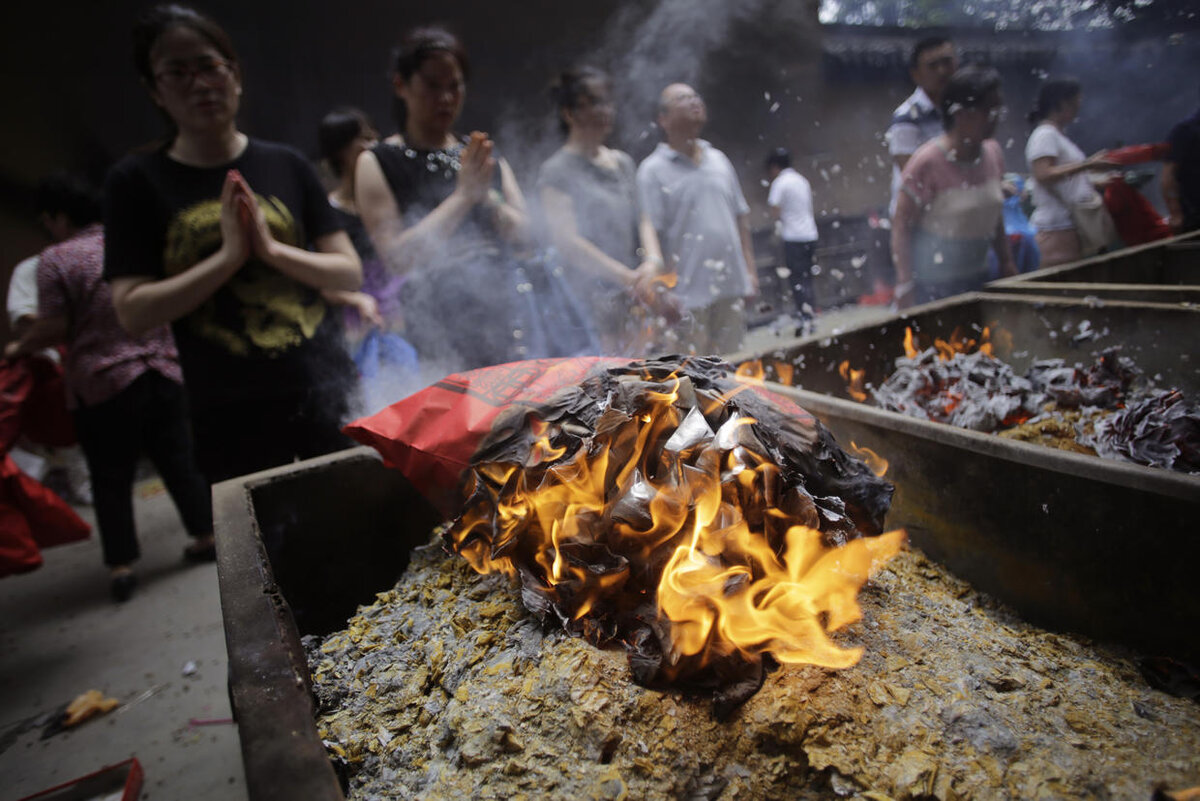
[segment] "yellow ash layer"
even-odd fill
[[[1050,415],[1039,420],[1012,427],[998,432],[998,436],[1019,441],[1042,445],[1056,449],[1091,455],[1096,455],[1096,451],[1091,447],[1078,441],[1079,435],[1092,436],[1096,421],[1113,413],[1111,410],[1092,411],[1087,413],[1076,410],[1059,410],[1055,404],[1050,404],[1045,408]]]
[[[712,720],[709,702],[639,687],[631,682],[625,656],[540,627],[521,606],[515,589],[499,576],[478,576],[461,560],[429,547],[418,551],[401,582],[313,650],[310,662],[320,706],[318,726],[333,758],[342,762],[351,778],[350,799],[571,799],[1023,798],[1149,798],[1155,787],[1180,788],[1200,784],[1200,706],[1150,689],[1129,660],[1085,641],[1032,628],[916,552],[905,551],[881,570],[860,595],[865,617],[839,637],[844,645],[865,647],[863,661],[846,670],[783,666],[769,674],[764,687],[726,722]]]

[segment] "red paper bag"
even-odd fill
[[[491,429],[492,423],[504,408],[519,401],[543,401],[563,387],[579,382],[592,368],[604,364],[625,364],[627,359],[590,357],[565,359],[545,359],[516,362],[454,374],[366,418],[358,419],[343,429],[348,436],[379,451],[387,465],[401,471],[426,498],[447,517],[453,516],[463,501],[458,493],[459,480],[481,440]]]

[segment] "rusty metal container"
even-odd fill
[[[985,291],[1006,293],[1090,297],[1102,300],[1126,300],[1155,302],[1200,304],[1200,231],[1181,236],[999,280],[989,283]]]
[[[231,704],[238,724],[249,795],[252,801],[344,801],[344,794],[316,730],[307,662],[300,641],[302,635],[327,633],[342,628],[360,603],[371,601],[376,593],[392,587],[406,566],[411,548],[427,540],[438,516],[398,472],[384,467],[373,449],[357,448],[223,482],[214,486],[214,519],[218,548],[218,572],[228,654]]]
[[[842,444],[869,448],[890,461],[887,475],[897,486],[888,524],[907,528],[913,542],[973,585],[1000,598],[1031,622],[1190,661],[1200,661],[1200,593],[1196,592],[1196,565],[1200,564],[1200,539],[1195,532],[1200,513],[1200,477],[1061,451],[904,416],[850,400],[837,367],[844,359],[865,372],[865,382],[878,385],[892,372],[895,358],[902,356],[904,327],[948,339],[955,328],[978,332],[986,324],[1012,333],[1017,352],[1006,360],[1022,373],[1034,359],[1059,357],[1090,364],[1092,352],[1117,343],[1148,374],[1193,396],[1200,390],[1200,309],[1175,305],[1112,301],[1094,306],[1080,299],[974,294],[915,309],[910,314],[821,339],[809,338],[759,355],[765,363],[783,362],[794,366],[793,388],[775,387],[826,422]],[[1079,337],[1084,320],[1094,334],[1095,338]]]
[[[777,388],[823,419],[843,443],[870,447],[891,460],[889,476],[898,486],[889,524],[907,526],[914,542],[963,577],[1004,600],[1032,621],[1197,661],[1200,654],[1194,634],[1200,624],[1200,598],[1193,579],[1200,543],[1193,530],[1200,507],[1200,478],[1063,453],[903,417],[844,399],[836,365],[848,357],[878,382],[901,351],[905,323],[930,333],[989,321],[1007,326],[1037,356],[1080,356],[1103,342],[1074,342],[1071,333],[1085,316],[1112,341],[1126,341],[1143,368],[1194,392],[1200,383],[1196,363],[1182,343],[1195,342],[1200,311],[1149,304],[1112,303],[1096,309],[1074,300],[975,295],[825,340],[807,340],[763,355],[795,364],[803,388]],[[426,541],[438,517],[400,474],[383,466],[373,449],[358,448],[219,483],[213,490],[219,578],[229,660],[230,693],[241,739],[249,796],[254,801],[345,801],[342,787],[316,731],[308,668],[300,638],[341,628],[359,604],[392,587],[406,565],[411,548]]]

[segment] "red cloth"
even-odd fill
[[[1117,179],[1110,182],[1104,192],[1104,203],[1113,219],[1119,235],[1126,246],[1137,245],[1168,238],[1171,234],[1170,228],[1150,202],[1136,188],[1129,186],[1123,179]]]
[[[42,564],[40,549],[82,540],[90,535],[90,526],[75,513],[68,504],[47,488],[21,471],[6,453],[0,465],[0,577],[34,570]]]
[[[17,359],[0,361],[0,453],[6,453],[22,434],[37,443],[54,447],[63,447],[77,442],[72,417],[66,406],[66,394],[62,368],[57,364],[43,357],[32,356]]]
[[[1168,143],[1157,143],[1155,144],[1145,144],[1128,146],[1107,151],[1105,160],[1122,165],[1128,165],[1165,160],[1171,152]]]

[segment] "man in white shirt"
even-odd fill
[[[766,167],[771,183],[768,195],[768,204],[775,219],[779,221],[780,234],[783,242],[785,264],[792,281],[794,303],[800,321],[799,334],[811,331],[815,300],[812,287],[812,270],[818,233],[813,210],[813,201],[810,183],[791,166],[791,156],[785,148],[778,148],[767,157]]]
[[[942,96],[951,77],[959,67],[954,42],[943,36],[931,36],[919,40],[914,46],[909,58],[909,75],[916,87],[912,94],[894,110],[885,138],[893,164],[888,218],[894,218],[902,171],[909,159],[921,145],[941,134],[944,130],[941,108]],[[875,275],[873,303],[890,303],[892,278],[890,264],[876,265],[890,275]]]
[[[7,297],[7,308],[10,326],[15,338],[18,338],[37,316],[38,306],[36,276],[37,272],[38,256],[34,255],[22,260],[13,270],[9,285]]]
[[[957,68],[957,57],[953,43],[945,37],[926,37],[915,44],[909,60],[909,74],[917,88],[894,112],[885,136],[893,163],[890,214],[894,214],[897,194],[901,184],[901,173],[908,160],[921,145],[942,133],[944,129],[940,105],[946,87]]]
[[[698,136],[708,120],[705,104],[696,91],[686,84],[671,84],[660,95],[658,123],[666,138],[638,167],[637,180],[643,209],[658,233],[667,269],[677,274],[675,293],[685,314],[677,331],[680,349],[698,354],[731,353],[738,349],[746,332],[745,300],[759,293],[749,226],[749,208],[732,165],[726,155]]]

